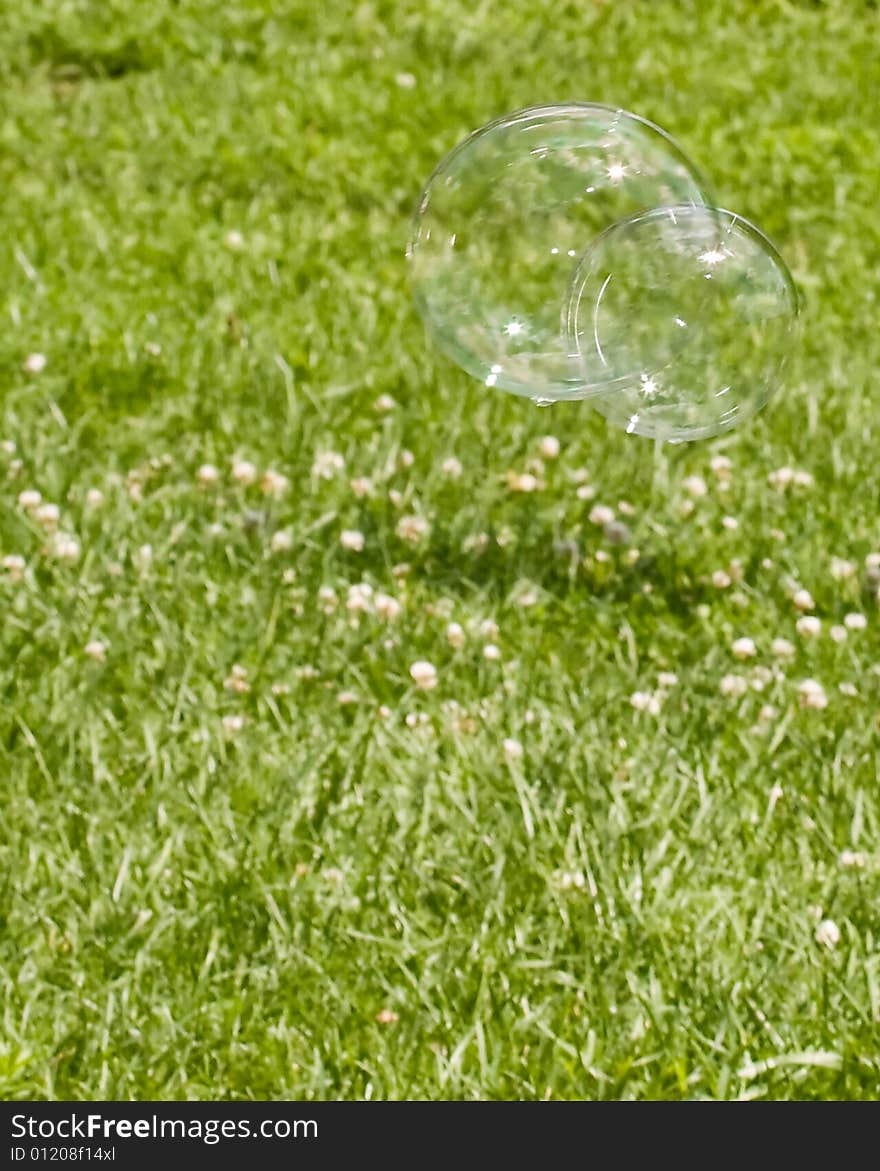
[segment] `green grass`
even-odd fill
[[[873,1098],[880,1095],[880,799],[880,638],[866,555],[878,549],[879,150],[872,102],[880,84],[880,19],[874,4],[730,0],[492,4],[437,0],[360,3],[46,0],[5,5],[0,19],[0,440],[0,557],[23,557],[0,574],[1,1093],[2,1097]],[[426,344],[407,289],[403,249],[412,202],[437,159],[469,130],[508,110],[559,98],[593,99],[634,109],[669,129],[716,180],[718,201],[757,221],[780,246],[806,299],[804,340],[786,389],[755,422],[719,441],[657,452],[575,404],[543,410],[478,386]],[[582,467],[602,504],[633,503],[631,545],[611,547],[574,491]],[[57,504],[80,557],[59,560],[42,522],[17,502],[28,488]],[[548,432],[563,441],[536,494],[510,493],[506,473],[526,470]],[[402,603],[395,621],[346,609],[348,587],[364,581]],[[290,479],[278,498],[231,478],[236,456]],[[811,640],[795,633],[795,586],[811,591],[823,632]],[[657,690],[658,672],[676,673],[657,713],[635,711],[630,696]],[[814,483],[774,490],[767,474],[786,464],[810,472]],[[803,707],[797,685],[811,677],[825,688],[827,708]],[[849,612],[865,613],[868,625],[836,643],[828,633]],[[434,690],[415,689],[408,669],[419,659],[437,667]],[[310,470],[321,451],[344,456],[345,468],[324,480]],[[396,532],[408,514],[431,526],[416,544]],[[708,462],[722,451],[734,465],[726,492]],[[736,637],[754,638],[758,656],[742,664],[730,651]],[[815,941],[821,919],[838,924],[836,947]],[[688,516],[687,476],[708,481]],[[365,534],[360,554],[340,545],[346,529]],[[831,574],[832,556],[858,566],[850,579]],[[790,661],[770,653],[780,636],[796,644]],[[465,646],[448,645],[450,621],[466,628]],[[218,483],[199,485],[202,464],[218,466]],[[743,695],[721,682],[732,673],[750,681]],[[47,356],[41,373],[23,370],[29,353]],[[348,485],[361,475],[374,485],[362,499]],[[93,640],[107,644],[103,663],[83,650]],[[464,468],[458,480],[441,468],[454,455]],[[710,584],[736,560],[730,587]],[[281,529],[293,547],[271,551]]]

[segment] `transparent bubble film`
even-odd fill
[[[585,357],[573,351],[567,331],[567,309],[573,274],[587,248],[606,229],[623,218],[659,205],[705,204],[702,181],[684,153],[663,131],[630,113],[598,105],[570,104],[526,109],[497,121],[472,134],[441,162],[422,194],[408,251],[416,304],[437,344],[466,371],[490,385],[522,395],[553,399],[577,397],[596,379],[600,385],[633,372],[617,365],[612,353],[593,371],[585,370]]]
[[[569,308],[569,332],[588,372],[604,365],[606,351],[612,355],[611,368],[631,370],[590,399],[590,405],[627,432],[676,441],[699,439],[730,429],[759,410],[778,386],[794,337],[799,302],[791,276],[772,244],[750,223],[729,211],[689,205],[676,208],[659,208],[613,225],[587,250],[576,272]]]
[[[677,441],[706,437],[732,427],[758,410],[778,387],[795,335],[798,301],[791,275],[775,248],[759,230],[738,215],[713,207],[697,170],[665,132],[632,114],[599,105],[568,104],[516,112],[474,133],[441,162],[422,195],[408,249],[414,297],[431,336],[455,362],[486,385],[529,397],[541,403],[584,398],[614,425],[630,433]]]

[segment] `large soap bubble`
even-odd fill
[[[788,268],[768,238],[742,217],[712,206],[696,168],[666,133],[635,115],[605,106],[573,103],[522,110],[476,131],[441,162],[422,195],[408,249],[415,300],[430,332],[447,355],[486,385],[529,397],[540,404],[583,398],[624,431],[671,441],[698,439],[729,429],[758,410],[780,384],[795,334],[799,300]]]
[[[568,310],[574,272],[591,243],[611,225],[638,212],[661,205],[705,205],[701,176],[676,143],[656,126],[630,113],[601,105],[572,103],[531,108],[502,118],[475,132],[442,160],[422,193],[408,250],[415,301],[429,329],[441,348],[469,373],[495,387],[535,399],[552,400],[580,397],[594,388],[637,373],[641,365],[632,366],[629,349],[606,346],[601,360],[593,364],[585,349],[575,350],[569,330]]]
[[[617,378],[589,400],[613,424],[629,432],[675,441],[703,438],[731,428],[762,407],[777,386],[791,348],[799,303],[790,272],[774,247],[755,226],[729,211],[689,205],[681,207],[662,207],[616,223],[586,250],[575,273],[568,315],[568,331],[588,373],[605,364],[605,353],[610,354],[609,372],[627,367],[631,373]]]

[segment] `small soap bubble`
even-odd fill
[[[655,209],[611,226],[585,253],[575,278],[569,310],[570,332],[587,371],[604,364],[607,351],[617,369],[630,369],[588,400],[613,425],[627,432],[674,442],[704,438],[732,428],[758,411],[780,384],[796,336],[798,299],[791,275],[774,246],[754,225],[730,211],[693,205]],[[689,323],[686,332],[677,327],[681,319]]]

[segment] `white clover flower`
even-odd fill
[[[270,546],[272,552],[277,553],[289,552],[294,548],[294,541],[293,534],[288,530],[279,530],[272,535]]]
[[[720,569],[713,572],[711,579],[712,585],[718,589],[727,589],[731,584],[731,576],[725,571]]]
[[[593,499],[596,494],[596,489],[594,486],[587,484],[580,484],[576,490],[576,495],[577,499],[584,501]]]
[[[382,704],[377,710],[377,715],[379,719],[386,721],[393,715],[392,710],[388,705]]]
[[[517,739],[511,738],[505,738],[502,743],[502,747],[504,752],[505,757],[509,760],[514,760],[522,758],[524,752],[523,745]]]
[[[357,583],[348,588],[346,607],[351,613],[364,613],[372,610],[373,594],[373,588],[367,583]]]
[[[289,487],[289,481],[287,477],[280,473],[272,469],[268,469],[263,475],[260,482],[260,488],[262,492],[275,498],[279,498],[285,494]]]
[[[136,567],[142,572],[148,571],[152,564],[153,560],[153,546],[147,543],[139,547],[132,555],[132,560]]]
[[[789,658],[794,656],[796,652],[795,646],[788,639],[782,638],[774,638],[771,643],[771,652],[776,656],[782,658]]]
[[[536,589],[527,587],[517,594],[514,600],[515,604],[522,608],[529,608],[537,604],[539,600],[539,596]]]
[[[273,696],[282,697],[289,695],[291,690],[289,684],[282,682],[276,682],[271,685],[271,692]]]
[[[734,656],[742,660],[754,657],[757,653],[757,649],[753,639],[746,637],[742,637],[735,640],[731,646],[731,650]]]
[[[93,488],[88,490],[85,498],[87,506],[93,509],[99,508],[104,502],[104,493],[99,489]]]
[[[498,624],[492,619],[484,619],[479,626],[479,633],[484,639],[493,640],[497,639],[500,632]]]
[[[441,470],[444,474],[452,479],[457,479],[462,475],[463,467],[460,461],[455,456],[450,456],[445,459],[441,466]]]
[[[203,464],[197,469],[196,478],[200,486],[206,487],[214,485],[219,481],[220,473],[216,466],[209,464]]]
[[[550,435],[545,435],[539,440],[538,449],[541,457],[545,459],[555,459],[559,456],[561,448],[560,442],[557,437]]]
[[[340,706],[349,706],[358,703],[358,698],[357,694],[349,690],[343,690],[337,694],[337,701]]]
[[[792,601],[795,608],[801,611],[809,611],[815,609],[815,603],[811,595],[808,590],[802,588],[795,591],[792,597]]]
[[[33,514],[36,521],[44,528],[49,531],[53,531],[57,527],[60,517],[60,510],[57,504],[51,503],[43,503],[36,508]]]
[[[768,474],[768,484],[772,487],[778,489],[786,489],[794,480],[795,474],[794,469],[785,466]]]
[[[399,1014],[389,1008],[382,1008],[375,1016],[375,1021],[382,1025],[394,1024],[400,1019]],[[400,78],[413,76],[406,74],[399,74],[397,77],[397,84],[404,88],[411,88],[416,83],[414,78],[411,86],[409,82],[403,82]]]
[[[814,478],[811,473],[801,470],[795,470],[793,479],[796,486],[805,487],[811,487],[814,483]]]
[[[705,481],[701,476],[696,475],[692,475],[685,478],[682,483],[682,487],[687,494],[693,498],[700,498],[706,496],[708,491],[708,487]]]
[[[7,455],[14,455],[17,449],[15,441],[11,440],[0,441],[0,451]]]
[[[382,394],[374,401],[374,409],[379,413],[386,413],[392,411],[397,405],[396,401],[388,394]]]
[[[846,627],[843,625],[832,625],[829,630],[829,635],[832,640],[837,643],[843,642],[847,637],[848,632]]]
[[[84,646],[84,654],[99,663],[104,663],[106,659],[107,646],[102,640],[91,640]]]
[[[838,689],[841,694],[850,698],[855,698],[858,696],[858,692],[855,686],[849,682],[845,681],[838,684]]]
[[[47,364],[47,359],[44,354],[35,352],[28,355],[23,364],[23,368],[27,373],[34,374],[41,373],[45,368]]]
[[[321,586],[317,593],[319,605],[323,612],[327,614],[334,612],[338,605],[338,598],[334,589],[328,586]]]
[[[607,506],[599,504],[594,506],[590,511],[588,515],[588,519],[592,524],[602,527],[611,523],[615,520],[615,514],[613,509]]]
[[[837,924],[832,919],[823,919],[818,925],[815,932],[815,939],[818,944],[832,950],[840,943],[841,933]]]
[[[777,714],[776,708],[768,704],[764,704],[760,709],[758,713],[758,720],[763,723],[767,723],[773,720]]]
[[[417,688],[424,690],[431,690],[436,686],[438,679],[437,671],[433,664],[427,661],[420,660],[413,663],[410,668],[410,675]]]
[[[250,685],[246,678],[246,671],[240,665],[234,665],[231,670],[230,675],[224,680],[223,685],[224,689],[236,694],[247,694],[250,690]]]
[[[466,639],[466,634],[462,626],[456,622],[448,623],[446,630],[447,643],[454,648],[459,649],[465,645]]]
[[[839,581],[850,579],[856,574],[857,570],[855,563],[849,560],[841,558],[835,556],[831,558],[830,567],[830,574],[833,579]]]
[[[647,692],[637,691],[630,696],[629,702],[636,711],[643,712],[653,715],[659,714],[661,707],[661,700],[656,694]]]
[[[245,725],[245,717],[239,714],[231,714],[223,717],[222,724],[224,732],[228,735],[233,735],[241,731]]]
[[[340,543],[344,549],[356,552],[362,552],[365,546],[365,537],[363,533],[357,530],[343,530],[340,535]]]
[[[396,74],[395,81],[398,87],[405,89],[413,89],[417,84],[417,78],[412,73],[404,71]],[[396,1013],[393,1018],[397,1020]]]
[[[72,563],[79,559],[81,552],[81,546],[75,535],[60,531],[54,534],[50,550],[51,554],[59,560]]]
[[[369,496],[372,491],[373,486],[371,480],[366,477],[358,477],[350,480],[350,487],[354,495],[359,499]]]
[[[824,688],[817,680],[807,679],[800,683],[797,689],[801,707],[821,710],[827,707],[828,701]]]
[[[522,473],[508,472],[506,478],[508,490],[512,492],[531,493],[539,490],[541,483],[536,476],[528,472]]]
[[[388,621],[393,621],[398,618],[402,610],[401,604],[396,598],[386,593],[380,592],[375,594],[374,603],[375,613],[381,618]]]
[[[710,461],[710,468],[719,480],[726,481],[731,478],[732,468],[732,461],[727,457],[723,455],[716,455]]]
[[[248,460],[239,458],[235,458],[232,463],[232,467],[231,471],[232,477],[237,483],[243,486],[248,486],[254,484],[258,477],[258,470],[254,463]]]
[[[396,528],[397,536],[408,543],[416,544],[426,537],[430,528],[429,524],[423,517],[416,515],[405,515],[399,521]]]
[[[233,251],[238,251],[242,249],[244,245],[244,236],[240,231],[233,229],[227,232],[224,237],[224,243],[226,247]]]
[[[659,673],[657,678],[658,686],[662,688],[668,688],[675,687],[679,681],[678,677],[675,673],[664,671]]]
[[[19,582],[23,578],[26,566],[26,562],[24,557],[18,554],[8,554],[3,557],[2,566],[8,575],[10,580],[14,582]]]
[[[483,532],[479,532],[467,536],[462,543],[462,551],[482,553],[487,547],[489,543],[489,537],[487,533]]]
[[[869,569],[875,569],[880,568],[880,552],[872,552],[865,556],[865,566]]]
[[[748,690],[748,680],[742,676],[734,674],[725,674],[720,681],[720,691],[723,696],[736,698],[745,695]]]
[[[867,626],[867,619],[865,615],[861,613],[853,612],[844,616],[844,626],[849,630],[864,630]]]
[[[501,652],[499,647],[495,644],[491,643],[487,643],[483,649],[483,655],[486,660],[491,661],[498,661],[501,657]]]
[[[18,499],[19,507],[27,511],[33,511],[42,503],[42,495],[37,489],[26,489],[19,494]]]
[[[805,615],[798,619],[796,623],[796,627],[797,633],[806,638],[817,637],[821,632],[821,620],[817,617],[810,615]]]
[[[841,865],[846,868],[864,868],[866,864],[866,859],[864,853],[845,848],[841,853],[839,859]]]
[[[722,518],[722,523],[723,527],[731,531],[737,530],[739,527],[739,522],[737,518],[729,515]]]
[[[636,512],[635,506],[626,500],[620,500],[617,505],[617,509],[620,514],[627,517],[633,517]]]
[[[413,452],[407,449],[403,449],[399,452],[398,459],[398,463],[401,468],[406,469],[412,467],[415,461],[415,457]]]

